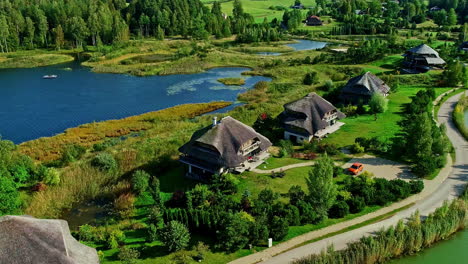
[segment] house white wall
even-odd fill
[[[284,132],[284,137],[286,140],[290,140],[293,141],[294,137],[296,138],[295,142],[298,143],[302,143],[304,141],[311,141],[313,137],[314,136],[308,136],[308,137],[303,135],[297,134],[287,131]]]

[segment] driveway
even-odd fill
[[[348,243],[358,240],[363,236],[367,236],[381,229],[396,225],[402,219],[406,219],[418,210],[422,217],[427,215],[442,205],[444,201],[454,199],[462,193],[468,181],[468,143],[457,130],[452,120],[451,114],[461,94],[458,94],[448,99],[441,107],[439,111],[438,118],[440,124],[445,124],[447,129],[446,133],[455,148],[456,154],[456,161],[452,167],[448,166],[442,170],[438,177],[426,184],[423,191],[389,207],[384,208],[376,212],[360,217],[367,218],[380,211],[387,211],[394,208],[399,208],[410,202],[414,202],[414,205],[404,210],[385,220],[308,244],[289,250],[296,245],[321,236],[323,232],[328,234],[336,230],[342,230],[352,223],[345,222],[316,231],[316,234],[308,233],[285,242],[263,251],[232,261],[231,263],[260,263],[278,264],[289,263],[294,260],[313,254],[318,254],[329,246],[333,244],[335,250],[344,249]],[[358,219],[354,219],[348,222],[358,221]]]
[[[399,179],[408,181],[412,179],[418,179],[410,171],[408,165],[403,164],[393,161],[369,155],[366,154],[360,157],[356,157],[352,159],[341,167],[345,169],[349,168],[353,163],[363,163],[364,167],[363,171],[367,171],[372,173],[378,178],[384,178],[388,180]]]

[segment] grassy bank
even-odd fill
[[[61,155],[61,151],[65,146],[76,144],[85,147],[90,147],[97,143],[109,138],[116,138],[139,132],[150,130],[157,130],[167,124],[175,123],[179,121],[189,119],[230,105],[230,102],[214,102],[212,103],[206,103],[181,105],[162,110],[117,120],[111,120],[102,122],[85,124],[78,127],[68,129],[63,133],[53,137],[43,138],[26,142],[19,146],[19,151],[24,154],[28,155],[34,159],[40,161],[50,161],[58,159]]]
[[[330,247],[325,253],[309,256],[293,262],[297,264],[330,263],[384,263],[390,259],[413,254],[436,243],[449,237],[456,232],[464,228],[468,222],[468,193],[466,189],[462,197],[450,203],[446,203],[428,216],[426,219],[422,220],[418,212],[411,216],[405,224],[401,220],[396,226],[377,232],[375,236],[363,237],[357,242],[350,243],[345,250],[335,251]]]
[[[465,139],[468,140],[468,128],[466,125],[465,115],[465,111],[467,111],[468,103],[468,97],[462,95],[453,112],[453,119],[456,126]]]
[[[240,86],[245,84],[245,79],[241,78],[221,78],[217,80],[217,81],[225,85],[231,86],[230,85]]]
[[[8,53],[4,53],[0,54],[0,68],[31,68],[45,66],[69,62],[73,61],[74,57],[68,54],[63,54],[56,52],[50,52],[42,50],[35,51],[23,51]]]

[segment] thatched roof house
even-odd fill
[[[215,117],[212,124],[194,133],[190,141],[178,149],[182,154],[179,160],[189,166],[188,176],[193,178],[202,179],[206,178],[214,174],[219,174],[230,171],[236,171],[240,172],[251,167],[253,161],[262,156],[272,144],[267,138],[257,132],[252,128],[229,116],[222,119],[218,123]]]
[[[305,20],[307,26],[319,26],[323,25],[323,23],[319,16],[311,15],[313,16],[309,16],[306,20],[306,22]]]
[[[99,263],[99,259],[96,250],[80,243],[71,236],[67,222],[63,220],[39,219],[27,216],[4,216],[0,218],[0,263],[11,264],[95,264]]]
[[[336,121],[345,117],[346,116],[329,102],[320,96],[313,92],[300,99],[284,105],[284,112],[279,116],[285,129],[285,138],[294,142],[310,141],[314,137],[320,138],[335,131],[339,128]]]
[[[427,45],[425,44],[421,44],[406,51],[404,55],[405,59],[404,58],[403,66],[406,68],[417,70],[420,72],[425,72],[429,70],[433,67],[437,67],[439,68],[443,67],[446,63],[443,59],[439,57],[439,53]]]
[[[390,91],[390,87],[383,81],[379,78],[370,72],[366,72],[365,74],[352,78],[348,82],[343,88],[340,96],[341,100],[347,103],[358,103],[361,101],[365,103],[369,101],[371,97],[374,93],[381,93],[384,97],[388,95]]]

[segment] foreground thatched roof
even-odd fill
[[[211,125],[200,130],[194,133],[190,141],[181,147],[178,151],[201,160],[205,160],[210,163],[224,167],[232,168],[237,166],[248,158],[246,158],[240,153],[241,147],[243,144],[251,140],[258,139],[260,142],[260,149],[263,151],[267,150],[272,144],[267,138],[257,132],[252,128],[229,116],[224,118],[215,126]],[[210,146],[211,152],[206,149],[201,147],[204,145]]]
[[[438,52],[433,49],[429,46],[425,44],[421,44],[408,50],[408,52],[415,54],[422,55],[435,55],[436,57],[440,57],[439,56]]]
[[[71,236],[67,222],[63,220],[39,219],[27,216],[4,216],[0,218],[0,263],[11,264],[94,264],[99,263],[98,256],[96,250],[79,243]]]
[[[320,96],[313,92],[300,99],[284,105],[285,110],[282,114],[281,117],[283,124],[301,128],[307,131],[311,135],[313,135],[320,130],[326,128],[329,124],[324,119],[326,113],[336,111],[338,120],[345,117],[345,115],[339,111],[329,102]],[[298,115],[295,113],[302,113]]]
[[[342,94],[352,94],[357,95],[370,96],[375,93],[378,92],[382,94],[388,94],[391,88],[387,85],[379,78],[370,72],[364,74],[350,79],[346,85],[342,90]]]

